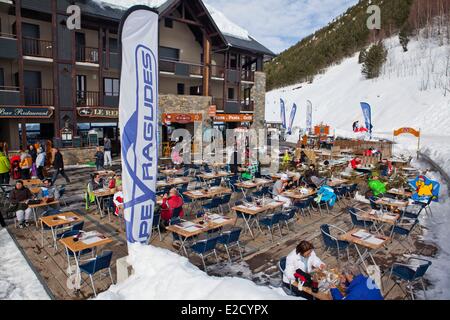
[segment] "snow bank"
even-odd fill
[[[423,134],[430,136],[450,137],[450,92],[445,96],[443,86],[446,80],[450,84],[450,76],[446,75],[447,61],[450,61],[450,45],[441,45],[431,38],[411,41],[409,45],[409,51],[405,53],[399,43],[397,36],[386,41],[386,45],[389,50],[388,59],[382,76],[374,80],[367,80],[363,78],[357,54],[326,70],[324,74],[317,76],[312,83],[301,83],[291,86],[271,91],[266,94],[266,111],[265,120],[273,122],[281,122],[280,113],[280,98],[284,99],[286,104],[286,117],[290,115],[292,106],[295,102],[298,108],[293,127],[306,127],[306,101],[311,100],[313,107],[313,125],[322,122],[332,125],[332,129],[343,130],[351,130],[352,123],[357,120],[364,123],[360,102],[368,102],[372,107],[372,119],[375,133],[385,134],[391,137],[393,130],[404,126],[420,128]],[[298,129],[287,140],[295,143],[298,138]]]
[[[221,12],[215,8],[209,5],[205,4],[214,21],[219,29],[223,34],[250,41],[249,32],[231,21]],[[118,7],[116,8],[126,9],[134,5],[146,5],[150,7],[155,8],[159,7],[164,4],[168,0],[93,0],[102,5],[108,5],[112,7]]]
[[[0,300],[49,300],[50,298],[32,270],[10,236],[6,229],[0,229],[0,246],[1,250],[0,259]]]
[[[223,300],[247,300],[292,299],[279,289],[258,286],[251,281],[239,278],[227,277],[222,278],[209,276],[188,261],[188,259],[165,249],[136,244],[130,247],[130,254],[128,261],[134,268],[135,274],[121,284],[111,286],[108,291],[98,295],[98,299],[115,299],[160,300],[183,300],[187,299],[200,300],[210,299]]]

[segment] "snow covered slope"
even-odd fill
[[[51,298],[48,295],[32,270],[30,268],[22,254],[19,250],[10,236],[6,229],[0,229],[0,246],[1,250],[0,259],[0,300],[47,300]]]
[[[398,41],[398,36],[385,41],[385,45],[389,50],[388,59],[384,67],[383,74],[380,78],[373,80],[365,80],[361,73],[361,66],[358,62],[358,54],[330,68],[323,74],[316,77],[312,84],[303,83],[271,91],[266,94],[266,121],[281,122],[280,115],[280,98],[284,99],[286,104],[286,116],[289,117],[293,103],[297,104],[297,112],[293,127],[306,127],[306,101],[311,100],[313,107],[313,125],[323,122],[332,126],[332,130],[351,132],[352,123],[357,120],[364,124],[360,102],[368,102],[372,107],[372,120],[375,133],[382,134],[392,137],[392,130],[405,126],[420,128],[424,136],[433,137],[450,137],[450,44],[439,46],[439,40],[423,39],[411,41],[408,52],[404,53]],[[295,143],[298,138],[298,129],[287,140]]]
[[[128,262],[132,264],[135,274],[121,284],[112,286],[106,292],[99,294],[98,299],[108,300],[112,299],[127,300],[131,299],[144,300],[184,300],[188,299],[195,300],[264,300],[295,299],[286,295],[281,288],[274,289],[267,287],[258,286],[254,283],[248,280],[238,278],[226,277],[221,278],[209,276],[190,263],[188,259],[168,250],[139,244],[135,244],[129,249],[134,253],[128,257]]]

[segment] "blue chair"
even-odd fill
[[[431,204],[433,200],[433,199],[431,196],[428,201],[425,203],[426,202],[415,201],[414,204],[421,206],[425,210],[426,214],[432,216]]]
[[[295,223],[296,217],[296,208],[291,208],[286,211],[287,212],[282,212],[282,214],[280,218],[280,223],[283,222],[284,222],[289,232],[289,223]]]
[[[158,231],[160,241],[162,241],[162,239],[160,227],[161,214],[160,212],[156,212],[154,215],[152,225],[152,236],[154,231]],[[151,243],[151,238],[150,241]]]
[[[352,224],[352,228],[357,227],[355,226],[366,228],[364,229],[369,229],[373,227],[373,222],[362,219],[358,213],[356,208],[351,207],[347,209],[351,217]]]
[[[74,232],[74,235],[78,234],[79,232],[83,230],[84,225],[84,221],[82,221],[72,225],[69,229],[63,232],[56,235],[57,240],[58,239],[62,239],[66,237],[68,237],[67,234],[69,232]]]
[[[184,195],[182,194],[188,190],[188,187],[189,183],[184,183],[186,184],[182,184],[180,190],[177,192],[181,195]]]
[[[201,210],[196,213],[196,218],[201,218],[205,215],[205,211],[203,210]]]
[[[312,197],[307,198],[307,199],[294,202],[294,206],[297,210],[297,212],[300,211],[302,216],[306,216],[305,211],[305,209],[307,209],[310,217],[311,215],[311,209],[310,209],[314,198]]]
[[[64,206],[67,206],[67,203],[64,196],[65,196],[66,190],[66,185],[62,185],[58,191],[59,195],[58,201],[61,203],[64,203]]]
[[[214,253],[217,263],[219,263],[219,259],[216,251],[216,247],[218,240],[221,236],[217,236],[207,239],[198,241],[195,243],[190,247],[193,252],[201,257],[204,268],[204,271],[207,272],[207,270],[205,262],[205,258],[210,255]]]
[[[232,210],[231,209],[230,204],[232,194],[231,193],[223,195],[221,199],[220,198],[221,204],[221,206],[228,206],[228,211]]]
[[[259,222],[260,225],[267,227],[270,233],[271,239],[274,243],[273,232],[274,227],[278,227],[280,233],[280,237],[282,237],[282,234],[280,222],[281,219],[283,214],[280,212],[269,215],[260,219]]]
[[[107,269],[111,280],[111,283],[114,284],[110,266],[113,252],[111,251],[104,251],[102,254],[89,261],[86,263],[79,266],[81,273],[85,273],[89,276],[94,293],[95,296],[97,296],[94,283],[93,276],[98,272],[102,270]]]
[[[202,187],[205,183],[205,182],[200,176],[196,175],[195,177],[196,181],[196,187]]]
[[[420,215],[422,211],[423,211],[425,207],[422,205],[413,204],[412,206],[410,205],[408,205],[402,213],[402,217],[408,218],[411,219],[417,219]]]
[[[351,198],[354,197],[355,194],[358,189],[358,185],[355,183],[356,184],[351,184],[353,185],[348,186],[347,191],[347,196]]]
[[[337,251],[337,259],[339,264],[340,254],[340,253],[343,249],[347,251],[347,256],[349,262],[350,257],[349,250],[350,243],[346,241],[340,240],[336,237],[332,235],[330,230],[332,229],[337,230],[340,234],[345,234],[345,231],[335,226],[327,224],[323,224],[320,228],[323,240],[326,248],[326,252],[328,252],[328,250],[333,250]]]
[[[417,258],[409,258],[407,264],[398,263],[394,263],[391,268],[389,278],[394,280],[394,286],[398,285],[403,292],[405,293],[403,289],[400,285],[401,281],[405,281],[407,290],[409,289],[411,297],[414,301],[414,298],[413,284],[420,282],[423,290],[425,299],[426,299],[426,288],[424,283],[423,278],[428,269],[432,265],[431,261],[425,259]],[[398,278],[399,282],[395,281],[392,276]]]
[[[232,230],[224,232],[223,231],[221,235],[218,239],[218,243],[223,245],[224,246],[229,259],[229,262],[232,263],[232,261],[229,248],[230,249],[235,246],[237,246],[240,254],[241,260],[243,260],[242,252],[239,240],[242,229],[240,228],[233,228]]]
[[[212,187],[216,187],[220,186],[221,182],[221,179],[219,178],[217,179],[211,179],[209,183],[209,186]]]
[[[286,268],[286,262],[287,258],[288,257],[284,256],[279,261],[277,265],[280,273],[281,282],[281,286],[284,292],[288,295],[294,295],[292,291],[292,286],[293,285],[289,284],[289,288],[286,288],[284,285],[283,280],[284,272]]]
[[[203,210],[208,211],[219,210],[219,208],[221,204],[221,198],[216,197],[211,200],[209,201],[211,202],[202,205]]]
[[[375,210],[382,210],[382,206],[375,203],[378,199],[379,198],[374,197],[370,197],[369,200],[371,208]]]

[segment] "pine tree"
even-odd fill
[[[364,63],[367,55],[367,53],[365,49],[363,49],[362,51],[361,49],[358,59],[358,63],[360,64]]]
[[[384,46],[382,42],[373,45],[368,51],[364,62],[362,68],[362,72],[367,79],[377,78],[380,74],[382,67],[385,62],[387,58],[387,51]]]

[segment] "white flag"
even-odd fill
[[[122,156],[122,170],[124,205],[124,213],[126,224],[127,242],[132,243],[137,242],[146,243],[151,236],[154,209],[156,204],[156,195],[158,136],[158,14],[150,8],[143,6],[135,6],[130,8],[122,19],[120,31],[122,58],[119,111],[119,124],[121,136]]]

